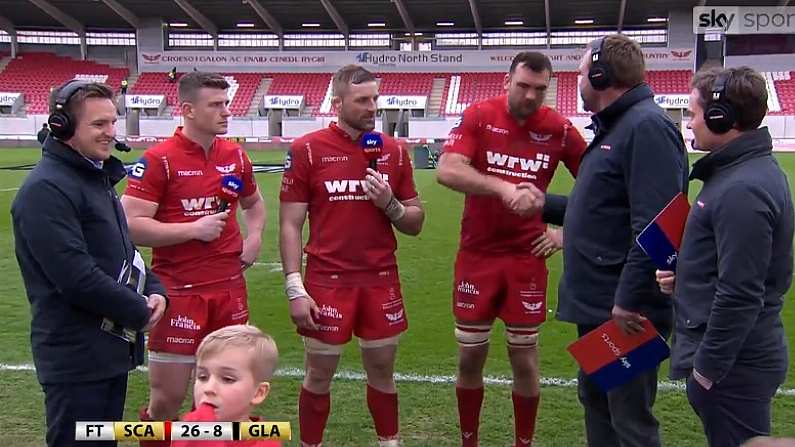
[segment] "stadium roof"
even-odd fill
[[[788,0],[479,0],[0,0],[0,26],[7,28],[9,23],[16,28],[132,29],[137,20],[161,16],[165,22],[187,23],[188,29],[223,30],[256,30],[262,32],[292,32],[301,31],[324,32],[384,32],[511,31],[545,30],[547,26],[547,9],[551,29],[582,29],[649,26],[648,18],[657,17],[667,18],[670,10],[688,10],[705,3],[726,6],[766,6],[789,4]],[[253,28],[238,28],[240,22],[254,24]],[[593,20],[592,24],[575,24],[575,20]],[[521,25],[505,25],[511,21],[521,22]],[[319,24],[309,29],[302,24]],[[454,24],[446,26],[436,24],[445,22]]]

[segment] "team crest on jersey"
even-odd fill
[[[537,133],[530,131],[528,131],[529,135],[533,141],[537,142],[538,143],[544,143],[548,142],[551,138],[553,134],[543,134]]]
[[[235,172],[236,168],[236,164],[235,163],[231,163],[231,164],[224,166],[216,166],[216,169],[222,174],[229,174]]]
[[[130,167],[128,171],[128,175],[132,178],[138,179],[142,179],[144,175],[145,171],[147,167],[147,161],[143,156],[135,164]]]
[[[288,151],[285,158],[284,163],[284,169],[289,171],[292,165],[292,160],[291,151]]]

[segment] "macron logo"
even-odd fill
[[[457,291],[464,294],[475,295],[479,295],[480,293],[476,286],[466,281],[462,281],[457,287]]]
[[[511,156],[490,151],[487,151],[487,158],[488,164],[501,167],[506,167],[513,170],[518,164],[522,171],[528,171],[537,172],[542,169],[548,169],[549,167],[550,155],[540,153],[536,155],[536,159],[534,160]]]
[[[401,310],[395,313],[386,313],[385,315],[387,319],[391,322],[396,322],[400,321],[403,317],[405,311],[401,309]]]
[[[524,301],[522,301],[522,302],[524,308],[532,313],[537,313],[541,308],[544,302],[540,301],[532,303],[531,303]]]

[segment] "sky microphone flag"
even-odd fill
[[[362,135],[360,143],[366,160],[367,160],[371,169],[377,170],[377,162],[380,157],[381,159],[383,148],[383,139],[380,133],[368,132]]]
[[[238,177],[234,175],[225,175],[222,177],[219,195],[219,206],[217,210],[217,213],[225,212],[229,207],[231,203],[234,203],[239,197],[239,195],[243,188],[242,180]]]
[[[675,271],[678,254],[685,225],[690,207],[685,194],[680,192],[668,203],[637,237],[636,242],[660,270]]]
[[[640,374],[650,369],[655,368],[664,360],[669,357],[670,351],[665,341],[660,335],[648,319],[643,322],[644,332],[634,335],[625,335],[612,319],[600,326],[569,345],[567,349],[577,362],[585,374],[605,392],[630,381]]]

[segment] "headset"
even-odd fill
[[[708,129],[714,133],[719,134],[724,134],[730,131],[736,123],[736,112],[733,106],[729,103],[726,90],[732,73],[731,71],[723,71],[717,77],[713,85],[712,91],[712,95],[708,102],[704,112],[703,118]]]
[[[56,93],[54,110],[50,115],[48,119],[51,134],[60,140],[64,141],[69,139],[74,135],[76,123],[74,117],[70,116],[66,109],[66,105],[71,97],[77,92],[88,85],[90,82],[74,79],[61,86]]]
[[[604,38],[600,38],[592,43],[591,50],[591,63],[588,74],[588,78],[593,88],[598,91],[602,91],[610,87],[612,80],[610,74],[611,71],[609,66],[604,62],[601,59],[604,41]]]

